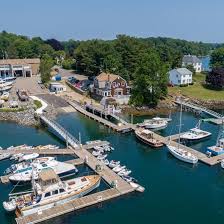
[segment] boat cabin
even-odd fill
[[[224,149],[224,138],[220,139],[219,139],[218,143],[218,147],[220,147]]]
[[[149,130],[145,129],[141,131],[141,134],[146,137],[150,139],[151,138],[153,138],[153,132],[152,132]]]

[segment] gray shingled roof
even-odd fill
[[[186,68],[179,68],[175,69],[172,70],[176,70],[180,75],[187,75],[192,74],[192,72]]]
[[[188,63],[193,63],[191,64],[196,63],[201,63],[201,61],[197,56],[193,55],[184,55],[182,62],[185,63],[190,64]]]

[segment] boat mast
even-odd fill
[[[181,132],[182,118],[182,103],[179,105],[181,106],[180,115],[179,130],[178,143],[178,148],[179,150],[180,142],[180,136]]]

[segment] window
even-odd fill
[[[60,189],[59,192],[62,193],[66,191],[64,189]]]
[[[51,192],[47,192],[46,194],[45,192],[45,197],[47,197],[51,196]]]
[[[52,192],[52,195],[54,195],[58,194],[58,190],[56,190]]]

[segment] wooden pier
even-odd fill
[[[126,122],[125,124],[121,122],[120,125],[115,124],[111,122],[110,121],[96,115],[86,110],[81,106],[77,103],[76,102],[68,101],[69,104],[73,107],[80,113],[102,124],[118,132],[124,133],[132,131],[133,127],[133,125]]]

